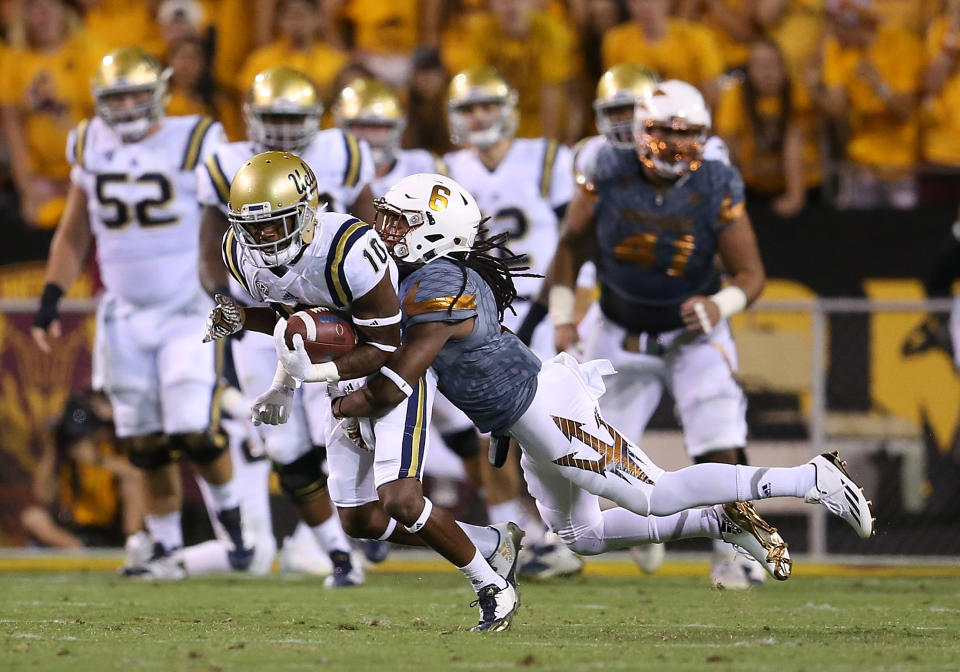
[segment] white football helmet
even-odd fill
[[[480,210],[473,196],[452,178],[437,174],[422,173],[409,176],[393,185],[384,196],[373,201],[377,212],[376,229],[396,260],[410,263],[424,263],[458,252],[468,252],[472,249],[482,217]]]
[[[669,80],[660,83],[647,97],[638,98],[635,106],[634,123],[634,135],[640,160],[665,178],[674,179],[699,168],[703,160],[703,147],[709,135],[712,119],[702,94],[694,86],[679,80]]]

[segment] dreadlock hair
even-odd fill
[[[465,292],[468,276],[467,269],[473,269],[491,289],[497,305],[498,319],[502,321],[507,309],[516,314],[511,303],[518,297],[513,278],[518,277],[543,277],[535,273],[527,273],[529,266],[523,265],[527,260],[526,255],[516,255],[505,246],[510,234],[502,233],[487,238],[487,230],[484,225],[490,218],[481,221],[476,240],[470,251],[451,254],[447,258],[458,266],[462,273],[462,282],[460,290],[448,309],[451,314],[453,307]]]

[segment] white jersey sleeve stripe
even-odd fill
[[[344,133],[345,148],[347,156],[347,160],[344,173],[343,182],[344,186],[353,187],[357,186],[360,175],[361,154],[357,139],[352,135],[348,133]]]
[[[78,124],[76,132],[74,148],[74,164],[83,168],[84,166],[84,157],[89,125],[89,120],[85,119]]]
[[[559,146],[557,142],[550,139],[547,143],[544,154],[543,163],[541,168],[540,189],[541,196],[544,198],[549,198],[551,185],[554,161],[555,162]]]
[[[224,206],[228,205],[230,182],[226,177],[216,153],[208,156],[205,162],[205,167],[219,199]]]
[[[183,160],[180,168],[185,171],[191,171],[195,168],[200,156],[201,147],[206,134],[214,123],[214,120],[208,117],[202,117],[194,127],[189,136],[189,139],[185,149]]]

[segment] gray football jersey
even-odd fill
[[[527,410],[536,391],[541,362],[514,334],[501,328],[493,291],[474,270],[468,269],[465,286],[462,270],[452,261],[440,259],[426,264],[405,278],[400,285],[404,328],[420,323],[434,321],[457,322],[476,316],[474,329],[467,339],[448,341],[435,359],[433,367],[438,379],[438,389],[470,418],[481,431],[502,434]]]

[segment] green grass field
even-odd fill
[[[266,578],[196,578],[176,584],[129,582],[110,572],[0,572],[0,670],[193,670],[209,672],[240,670],[366,670],[405,671],[499,669],[564,670],[807,670],[960,670],[960,578],[838,578],[796,577],[787,582],[742,592],[713,590],[704,577],[585,577],[553,583],[521,585],[523,604],[511,632],[496,636],[468,633],[476,618],[464,579],[453,573],[373,573],[363,588],[325,592],[316,579],[273,576]]]

